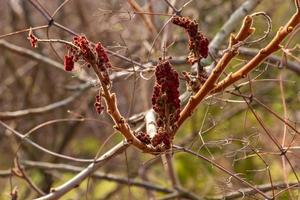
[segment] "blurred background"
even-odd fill
[[[57,153],[78,158],[92,159],[102,154],[122,140],[123,136],[113,129],[113,122],[107,114],[97,114],[94,105],[98,89],[95,75],[84,64],[79,62],[72,73],[64,71],[62,58],[67,51],[64,45],[39,43],[37,48],[32,48],[28,40],[28,31],[18,33],[16,31],[47,25],[47,21],[29,1],[15,0],[0,0],[0,120],[22,134],[30,133],[30,139],[42,146]],[[300,137],[295,131],[280,121],[273,113],[286,120],[299,131],[300,115],[300,81],[299,32],[284,42],[283,49],[272,55],[274,59],[263,63],[246,78],[238,82],[244,95],[253,95],[259,101],[254,101],[250,104],[262,121],[258,121],[242,98],[225,92],[206,99],[180,129],[174,143],[191,149],[215,161],[254,185],[267,187],[272,182],[285,188],[286,182],[297,183],[297,178],[300,174]],[[77,33],[84,34],[93,42],[101,41],[105,47],[127,58],[143,64],[155,62],[164,55],[164,45],[167,56],[172,56],[175,68],[179,71],[190,71],[191,67],[184,60],[188,54],[187,35],[181,28],[170,24],[166,26],[162,33],[158,34],[170,16],[162,15],[150,15],[146,13],[172,13],[165,1],[153,0],[144,0],[136,1],[146,14],[133,13],[134,9],[127,0],[110,0],[92,1],[69,0],[54,16],[55,21]],[[98,170],[99,176],[88,179],[60,199],[163,199],[172,189],[160,157],[145,154],[131,146],[126,152],[112,159]],[[0,125],[0,199],[11,199],[10,194],[13,188],[17,188],[19,199],[32,199],[39,194],[22,178],[11,174],[11,170],[16,164],[16,157],[28,177],[34,185],[46,193],[52,188],[60,185],[74,176],[77,172],[68,167],[86,167],[86,163],[70,161],[52,156],[19,139],[10,131]],[[152,70],[141,72],[138,66],[115,56],[109,56],[114,66],[111,75],[113,80],[112,89],[117,95],[119,109],[134,129],[142,128],[144,120],[143,115],[151,106],[152,90],[155,78]],[[210,199],[221,199],[230,193],[247,187],[205,161],[185,153],[174,153],[175,171],[183,188],[201,198]],[[194,0],[183,8],[182,15],[196,20],[199,24],[199,28],[211,41],[234,11],[247,1],[240,0],[216,0],[202,1]],[[295,11],[294,1],[290,0],[262,0],[252,12],[264,11],[271,17],[273,28],[269,36],[261,42],[244,47],[242,52],[230,63],[226,73],[234,72],[254,56],[246,50],[256,51],[270,42],[277,29],[288,21]],[[71,41],[74,36],[66,31],[52,26],[32,31],[37,37],[43,39],[50,38]],[[255,33],[253,39],[261,37],[268,28],[265,19],[257,16],[254,20]],[[277,199],[296,199],[300,197],[299,190],[294,188],[280,193]],[[52,14],[63,2],[39,0],[40,4]],[[285,149],[289,147],[286,160],[276,145],[268,135],[260,123],[265,127],[268,131]],[[130,184],[129,180],[147,183],[158,188],[150,188],[136,184]],[[243,197],[240,195],[231,199],[261,199],[260,196]],[[187,1],[177,0],[175,6],[180,9]],[[185,82],[181,81],[180,90],[182,94],[186,91]],[[228,37],[219,49],[226,50]],[[143,16],[147,16],[153,26],[147,25]],[[240,28],[241,20],[236,26],[235,33]],[[271,195],[273,189],[267,189]]]

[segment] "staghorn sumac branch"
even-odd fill
[[[81,91],[76,92],[72,95],[62,100],[43,106],[35,108],[32,108],[14,111],[8,111],[0,112],[0,120],[10,120],[27,116],[31,116],[35,115],[49,112],[58,108],[60,108],[69,104],[78,98],[88,87],[88,85],[84,85],[86,86],[80,90]]]
[[[134,133],[125,119],[121,114],[117,106],[117,99],[115,94],[110,91],[111,86],[108,72],[107,70],[112,67],[108,58],[107,52],[104,48],[100,42],[96,44],[91,42],[84,36],[75,36],[72,43],[64,40],[56,39],[48,39],[48,40],[36,38],[30,31],[28,39],[33,47],[37,47],[37,42],[56,42],[61,43],[67,45],[68,50],[68,54],[64,58],[64,65],[66,71],[72,71],[75,63],[81,58],[86,62],[87,66],[92,68],[97,76],[101,85],[99,95],[97,95],[97,101],[95,105],[98,113],[102,112],[101,111],[100,102],[102,96],[105,100],[105,103],[107,108],[107,112],[111,117],[115,124],[114,128],[119,131],[126,139],[128,143],[132,144],[139,149],[145,152],[154,153],[158,151],[157,149],[145,144],[138,139],[134,134]]]
[[[239,22],[242,21],[245,16],[251,12],[260,4],[262,0],[247,0],[237,9],[233,12],[228,20],[224,24],[221,28],[219,32],[216,34],[212,40],[209,45],[209,50],[211,54],[216,55],[217,55],[219,50],[222,45],[227,39],[230,34],[236,29]]]
[[[72,70],[75,62],[81,57],[87,64],[87,65],[92,67],[98,78],[101,84],[101,87],[99,91],[99,95],[97,96],[96,109],[99,114],[101,110],[100,103],[102,96],[105,100],[106,108],[107,108],[107,112],[113,120],[115,125],[114,128],[120,132],[126,139],[129,144],[132,144],[139,149],[145,152],[153,153],[157,151],[156,149],[140,141],[134,134],[134,133],[125,119],[121,114],[118,108],[116,94],[111,92],[111,85],[108,73],[108,69],[112,67],[108,57],[106,51],[100,42],[96,44],[91,43],[85,36],[75,36],[72,44],[68,47],[72,48],[68,50],[68,55],[65,56],[65,60],[68,59],[69,61],[65,63],[65,68]],[[74,49],[72,45],[75,45]]]
[[[162,186],[156,185],[150,182],[146,181],[141,181],[133,179],[129,179],[125,177],[120,176],[109,173],[106,173],[97,171],[90,175],[96,179],[109,181],[114,182],[121,184],[129,184],[136,187],[144,188],[155,191],[165,193],[170,193],[174,192],[173,190]],[[85,168],[72,165],[56,163],[55,164],[48,162],[32,161],[26,160],[22,160],[20,161],[22,170],[23,168],[27,170],[34,169],[41,169],[45,170],[62,172],[79,173],[85,169]],[[3,178],[9,177],[12,173],[11,170],[0,170],[0,177]]]
[[[231,35],[229,46],[228,50],[227,51],[222,57],[204,84],[200,89],[195,95],[191,97],[189,101],[180,114],[180,117],[177,123],[179,127],[192,113],[196,108],[200,102],[204,99],[206,95],[210,93],[210,91],[214,88],[215,84],[233,57],[237,55],[237,48],[238,47],[234,46],[239,44],[248,38],[253,33],[255,29],[252,26],[252,24],[253,20],[251,16],[246,16],[243,22],[243,24],[237,36]],[[175,136],[175,131],[174,134]]]
[[[251,71],[255,68],[271,54],[276,51],[280,49],[280,43],[284,40],[287,35],[293,31],[296,26],[300,23],[300,11],[299,4],[298,0],[295,0],[295,4],[297,9],[296,13],[295,13],[287,24],[279,29],[276,35],[273,39],[265,48],[261,49],[257,55],[252,59],[243,67],[235,73],[230,73],[224,80],[220,82],[216,85],[216,83],[222,73],[233,57],[237,55],[238,51],[237,50],[240,45],[254,32],[254,28],[252,28],[252,21],[253,21],[251,16],[246,16],[244,20],[243,24],[239,32],[236,37],[232,35],[230,39],[229,48],[225,52],[222,57],[218,62],[216,66],[207,80],[201,88],[195,95],[191,97],[189,101],[180,114],[180,117],[178,121],[178,127],[189,117],[196,108],[200,102],[204,99],[207,94],[212,93],[220,92],[240,79],[244,77]]]
[[[219,92],[223,90],[237,81],[244,77],[251,71],[255,68],[268,57],[268,56],[277,51],[281,48],[280,46],[281,42],[285,39],[287,35],[289,35],[300,22],[300,9],[298,0],[295,0],[295,2],[297,10],[288,23],[284,26],[279,28],[276,35],[268,45],[260,50],[257,55],[253,58],[245,65],[240,69],[237,71],[233,73],[228,75],[225,79],[218,83],[214,89],[211,91],[214,93]]]
[[[224,54],[218,63],[211,76],[207,80],[201,88],[195,95],[191,97],[188,103],[184,108],[180,114],[180,117],[177,123],[177,128],[189,117],[196,108],[199,103],[212,91],[217,92],[220,85],[224,84],[228,82],[228,85],[232,84],[228,80],[234,81],[232,80],[233,74],[228,75],[229,78],[220,83],[216,87],[216,83],[222,73],[233,57],[237,55],[238,46],[239,48],[249,36],[253,33],[254,29],[251,27],[252,23],[252,16],[247,16],[244,21],[243,25],[240,31],[235,38],[235,36],[231,36],[229,47]],[[130,133],[130,128],[125,125],[127,123],[123,123],[122,116],[117,113],[113,118],[116,124],[116,128],[121,128],[126,136],[130,141],[134,141],[135,145],[139,148],[145,149],[147,145],[143,145],[134,135],[133,133]],[[116,105],[114,107],[113,103],[116,104],[115,94],[111,93],[108,88],[104,89],[101,94],[104,93],[104,98],[112,103],[107,104],[111,115],[113,112],[114,114]],[[291,19],[289,24],[292,25],[285,28],[287,29],[286,33],[282,33],[285,32],[281,30],[282,34],[281,33],[282,39],[287,35],[298,22],[299,21],[298,10],[297,14]],[[234,75],[239,79],[246,75],[244,74],[240,74],[236,75],[237,71]],[[193,43],[191,39],[190,48],[192,54],[196,49],[191,48],[194,45],[191,45]],[[95,69],[96,68],[92,65],[101,83],[104,79],[101,82],[101,78]],[[299,2],[295,0],[296,7],[299,7]],[[45,11],[38,9],[42,14],[43,12],[45,16]],[[177,130],[178,129],[174,129],[173,136]],[[250,70],[249,68],[245,68],[244,71]],[[191,37],[190,31],[187,29],[190,37]],[[202,58],[196,55],[196,59]],[[48,21],[53,20],[46,17]],[[117,124],[121,122],[123,125]],[[34,4],[31,0],[30,3]],[[259,62],[255,64],[259,65]],[[193,31],[197,29],[193,29],[192,33]],[[271,51],[268,55],[272,53]]]

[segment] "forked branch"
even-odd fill
[[[284,26],[279,28],[276,35],[268,45],[260,50],[258,54],[254,57],[245,65],[240,69],[232,74],[229,74],[225,79],[218,83],[216,87],[214,88],[212,92],[214,93],[219,92],[223,90],[237,81],[244,77],[266,59],[267,57],[281,48],[280,45],[285,38],[291,33],[300,22],[300,12],[299,1],[295,0],[295,2],[297,10],[288,23]]]
[[[214,88],[215,84],[226,67],[229,63],[233,57],[237,55],[237,45],[246,40],[255,30],[252,26],[253,20],[251,16],[246,16],[243,22],[243,24],[237,36],[231,35],[230,40],[229,47],[225,54],[222,57],[218,63],[209,77],[201,88],[195,95],[191,97],[189,101],[182,111],[181,111],[179,120],[178,121],[178,127],[189,117],[198,105],[210,91]]]

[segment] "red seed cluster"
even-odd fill
[[[192,20],[186,17],[174,16],[172,19],[172,23],[179,26],[184,28],[188,33],[191,36],[195,36],[197,34],[198,30],[198,23],[194,20]]]
[[[73,55],[69,56],[70,55],[65,55],[64,58],[64,66],[66,71],[72,71],[74,67],[74,57]]]
[[[100,95],[96,95],[96,101],[94,105],[96,110],[98,114],[101,114],[104,108],[101,101],[101,96]]]
[[[174,16],[172,19],[172,23],[179,26],[183,27],[187,32],[189,36],[189,45],[190,53],[187,59],[190,64],[195,64],[193,63],[197,62],[203,58],[206,58],[208,55],[208,47],[209,43],[208,39],[204,36],[202,32],[198,31],[198,23],[194,20],[192,20],[186,17]]]
[[[172,140],[170,134],[170,133],[165,130],[163,129],[165,128],[160,127],[157,132],[155,136],[152,138],[151,143],[154,147],[155,147],[161,144],[164,144],[167,149],[171,147]]]
[[[36,48],[37,47],[38,39],[33,33],[30,29],[27,39],[30,41],[31,47]]]
[[[95,45],[95,49],[97,54],[98,61],[97,59],[97,65],[100,67],[105,66],[107,68],[112,68],[111,64],[108,57],[107,53],[104,48],[100,42],[99,42]]]
[[[170,132],[175,128],[177,120],[178,120],[180,112],[179,87],[179,81],[178,74],[172,67],[168,60],[163,60],[165,61],[160,60],[160,61],[156,67],[155,76],[156,74],[156,82],[154,87],[154,91],[152,97],[152,103],[154,111],[157,113],[157,118],[156,122],[158,127],[160,131],[151,141],[154,146],[158,145],[162,142],[166,145],[168,145],[170,139],[166,139],[166,137],[169,138]]]
[[[88,67],[92,66],[98,68],[97,72],[102,74],[101,75],[101,82],[106,85],[110,84],[109,74],[108,73],[108,69],[112,68],[112,66],[110,62],[106,51],[100,42],[96,44],[93,43],[88,40],[85,35],[79,35],[81,36],[76,36],[73,38],[73,42],[74,46],[68,46],[68,54],[64,56],[64,66],[66,71],[72,71],[74,68],[74,63],[78,61],[80,59],[82,59]],[[101,114],[104,108],[101,101],[101,94],[96,96],[96,101],[94,105],[97,112],[97,113]]]
[[[80,56],[87,62],[90,64],[93,64],[95,61],[95,57],[96,59],[94,52],[94,44],[88,41],[88,39],[83,35],[79,36],[75,36],[73,39],[73,44],[80,48],[80,52],[75,52],[75,55]],[[73,50],[75,50],[74,48]]]
[[[151,143],[151,139],[149,135],[146,133],[141,131],[135,134],[135,135],[139,140],[145,144],[150,144]]]
[[[105,84],[109,84],[110,82],[109,78],[108,69],[112,68],[112,66],[110,62],[106,51],[100,42],[96,44],[93,43],[88,40],[85,35],[81,35],[79,36],[75,36],[73,39],[73,43],[75,47],[68,47],[68,55],[65,56],[64,61],[65,68],[67,71],[71,71],[74,67],[74,63],[78,61],[81,57],[86,63],[88,67],[92,66],[97,66],[97,67],[101,73],[104,78],[104,80],[103,80]]]

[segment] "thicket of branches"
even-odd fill
[[[243,0],[213,0],[209,1],[177,0],[142,0],[84,1],[76,0],[54,1],[30,0],[8,0],[0,3],[1,18],[0,43],[0,139],[0,171],[1,199],[37,199],[41,200],[60,199],[299,199],[300,173],[299,163],[300,137],[299,125],[300,119],[300,64],[299,49],[300,0]]]

